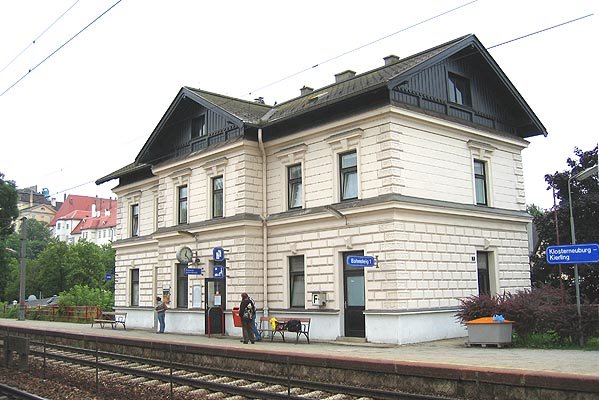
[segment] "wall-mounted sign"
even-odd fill
[[[225,258],[225,253],[223,248],[219,247],[214,247],[213,250],[213,260],[217,262],[223,261]]]
[[[187,275],[202,275],[203,273],[203,268],[185,268],[183,272]]]
[[[213,278],[224,278],[225,276],[225,270],[224,266],[220,265],[214,265],[213,268]]]
[[[348,267],[371,267],[376,266],[376,261],[375,257],[369,256],[363,256],[349,255],[351,256],[347,256],[346,262]]]

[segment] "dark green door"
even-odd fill
[[[205,303],[206,307],[205,330],[206,334],[224,334],[225,330],[225,327],[223,318],[226,305],[226,290],[225,279],[205,278]]]
[[[364,255],[363,251],[356,251],[354,252],[346,252],[342,253],[343,260],[344,282],[344,322],[345,336],[350,337],[365,337],[365,318],[364,316],[365,304],[364,267],[349,267],[347,264],[347,257],[351,255],[360,256]]]

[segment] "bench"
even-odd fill
[[[123,327],[126,331],[126,327],[125,325],[127,313],[125,312],[102,312],[100,318],[94,319],[91,326],[92,328],[95,324],[99,324],[102,329],[104,326],[110,324],[113,330],[117,328],[118,324],[122,324]]]
[[[273,330],[270,320],[274,316],[261,316],[258,329],[262,336],[267,332],[272,341],[277,333],[281,335],[283,341],[285,341],[285,332],[296,335],[296,344],[298,343],[301,335],[304,335],[309,343],[309,334],[311,318],[283,317],[274,317],[277,321],[275,328]],[[288,331],[287,326],[288,322],[295,319],[301,323],[301,328],[298,332]]]

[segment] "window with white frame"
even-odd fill
[[[205,117],[206,116],[202,115],[200,116],[192,119],[191,124],[191,139],[195,139],[205,135],[206,131],[205,122]]]
[[[296,164],[287,167],[287,175],[288,187],[287,191],[288,203],[288,209],[294,209],[302,207],[302,168],[301,164]]]
[[[475,185],[476,205],[488,205],[487,188],[487,184],[486,163],[483,161],[474,159],[474,179]]]
[[[288,258],[289,266],[290,307],[295,308],[305,308],[305,289],[304,266],[304,255],[298,256],[291,256]]]
[[[139,204],[135,204],[131,205],[131,237],[135,237],[139,236],[140,232],[139,221]]]
[[[357,152],[355,150],[339,154],[340,194],[340,200],[343,201],[357,199],[358,197],[358,181],[357,158]]]
[[[178,210],[178,214],[177,212],[178,218],[178,224],[188,224],[188,185],[184,185],[177,188]]]
[[[218,176],[211,179],[212,185],[212,218],[216,218],[223,217],[224,202],[223,193],[223,176]]]
[[[464,77],[450,72],[448,75],[448,93],[449,101],[462,105],[468,106],[472,107],[472,99],[470,85],[470,80]]]
[[[130,290],[130,305],[133,306],[139,306],[139,291],[140,287],[139,282],[139,269],[131,269]]]

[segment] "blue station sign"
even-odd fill
[[[223,248],[221,247],[214,247],[213,250],[213,260],[217,262],[222,262],[225,258],[225,252]]]
[[[113,276],[112,274],[108,273],[105,276],[105,280],[112,280]]]
[[[346,262],[349,267],[371,267],[376,266],[376,261],[375,257],[369,256],[359,256],[351,255],[346,257]]]
[[[599,244],[576,244],[574,245],[548,246],[546,250],[546,259],[549,264],[564,264],[595,263],[599,262]]]
[[[187,275],[202,275],[203,273],[203,268],[185,268],[183,272]]]
[[[225,270],[224,266],[220,265],[214,265],[213,268],[213,278],[224,278],[225,276]]]

